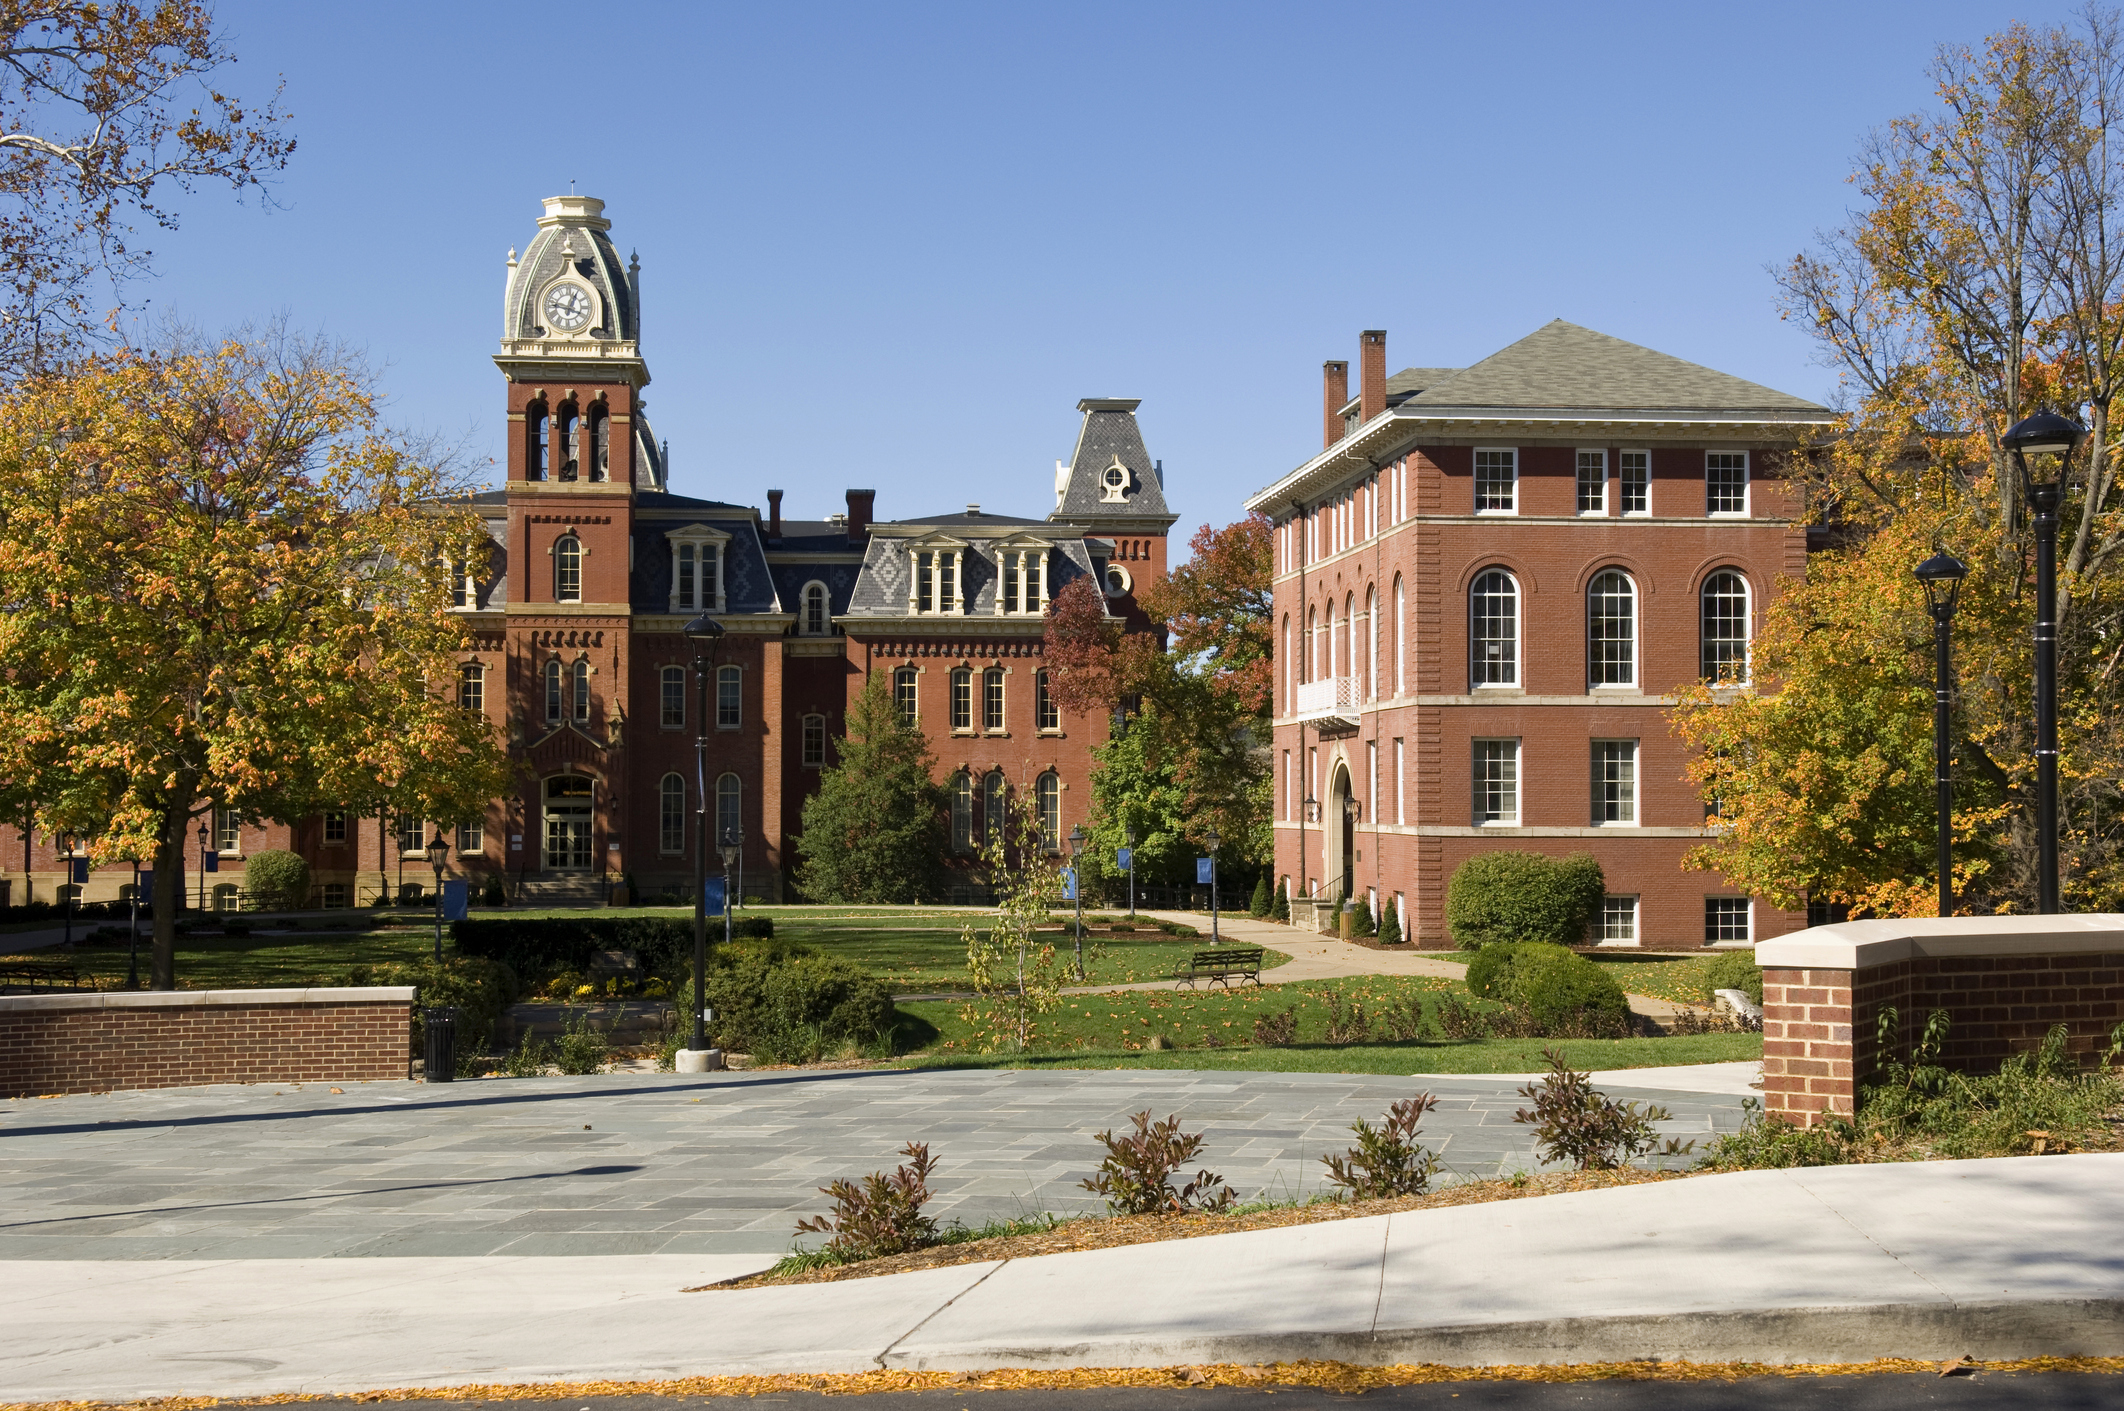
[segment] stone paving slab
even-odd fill
[[[1211,1135],[1204,1159],[1244,1197],[1298,1198],[1322,1189],[1320,1155],[1349,1145],[1348,1124],[1426,1088],[1440,1097],[1423,1138],[1444,1160],[1450,1180],[1539,1169],[1528,1130],[1512,1121],[1520,1078],[1062,1070],[638,1075],[479,1081],[432,1087],[408,1083],[224,1086],[0,1102],[0,1259],[174,1259],[612,1254],[670,1252],[780,1253],[789,1247],[796,1218],[825,1210],[818,1186],[896,1164],[902,1143],[927,1140],[939,1162],[933,1211],[972,1224],[1041,1212],[1090,1213],[1102,1206],[1079,1186],[1102,1155],[1092,1136],[1147,1108]],[[1608,1082],[1608,1092],[1660,1101],[1675,1114],[1665,1133],[1699,1140],[1740,1125],[1739,1095],[1635,1089]]]

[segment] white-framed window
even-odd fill
[[[1636,685],[1637,609],[1635,583],[1621,570],[1607,569],[1596,575],[1587,588],[1587,644],[1588,680],[1590,687],[1627,687]]]
[[[460,664],[458,691],[458,703],[461,708],[473,714],[482,714],[484,709],[484,667],[476,661]]]
[[[1602,944],[1635,945],[1639,940],[1639,895],[1608,894],[1603,897],[1599,938]]]
[[[1637,801],[1638,740],[1596,740],[1592,742],[1592,823],[1596,826],[1635,826],[1638,820]]]
[[[1516,514],[1516,479],[1517,457],[1516,449],[1479,449],[1474,450],[1474,509],[1477,514]]]
[[[458,823],[456,831],[455,850],[460,857],[482,853],[484,846],[483,823],[478,820],[469,820]]]
[[[1478,739],[1473,742],[1474,821],[1477,826],[1517,826],[1520,818],[1519,759],[1521,741],[1516,738],[1502,739]]]
[[[1648,515],[1650,511],[1650,497],[1649,450],[1624,450],[1619,453],[1619,512],[1624,515]]]
[[[468,557],[450,560],[450,579],[453,609],[476,610],[479,606],[479,593],[480,581],[475,572],[474,559]]]
[[[1746,580],[1734,570],[1721,570],[1706,577],[1701,593],[1701,674],[1704,680],[1729,684],[1745,684],[1749,678],[1749,646],[1751,630],[1750,593]]]
[[[1061,780],[1051,771],[1042,774],[1037,780],[1035,793],[1040,831],[1040,849],[1051,854],[1061,851]]]
[[[216,806],[213,812],[212,826],[214,850],[221,854],[238,854],[241,850],[241,817],[235,810]]]
[[[813,581],[803,587],[800,598],[799,633],[804,636],[815,637],[830,635],[832,628],[829,593],[823,582]]]
[[[1607,514],[1607,456],[1605,450],[1581,450],[1576,452],[1577,514],[1598,516]]]
[[[970,770],[962,769],[953,776],[951,788],[951,848],[954,853],[964,855],[972,853],[975,847],[975,784]]]
[[[1394,693],[1398,697],[1406,693],[1406,643],[1403,578],[1397,573],[1393,585],[1394,638]]]
[[[1405,805],[1404,739],[1396,736],[1393,741],[1393,763],[1395,798],[1395,809],[1394,820],[1397,825],[1406,824]]]
[[[1470,673],[1472,687],[1518,685],[1519,596],[1515,580],[1502,569],[1489,569],[1478,575],[1470,587],[1469,604],[1470,638]]]
[[[717,846],[734,835],[742,838],[742,782],[738,775],[726,772],[717,780],[717,832],[715,841]]]
[[[1374,739],[1366,742],[1368,778],[1368,792],[1366,796],[1374,810],[1374,825],[1379,821],[1377,810],[1380,797],[1379,783],[1380,775],[1378,741]]]
[[[563,680],[563,668],[559,659],[549,659],[541,669],[545,701],[545,717],[548,724],[558,724],[565,718]]]
[[[1044,668],[1035,673],[1035,686],[1037,717],[1037,730],[1044,732],[1060,732],[1061,726],[1059,706],[1051,693],[1049,674]]]
[[[982,779],[982,822],[985,844],[992,847],[1002,838],[1008,807],[1008,783],[1001,769],[992,769]]]
[[[1291,654],[1291,618],[1287,612],[1282,619],[1281,627],[1279,663],[1283,684],[1284,714],[1289,715],[1295,712],[1294,672]]]
[[[560,537],[554,547],[554,599],[559,602],[581,602],[583,592],[583,549],[579,538],[571,533]]]
[[[1706,508],[1709,515],[1744,515],[1748,513],[1749,461],[1748,452],[1708,452],[1705,459]]]
[[[971,732],[973,725],[973,673],[969,667],[958,667],[951,670],[949,680],[949,690],[951,729],[955,732]]]
[[[996,553],[999,579],[994,598],[994,610],[998,615],[1043,615],[1048,604],[1048,547],[1042,545],[1037,547],[1001,548]],[[1132,584],[1126,572],[1121,571],[1118,591],[1126,591]],[[1115,586],[1109,569],[1109,588]]]
[[[667,855],[682,854],[685,847],[686,788],[682,776],[674,772],[663,775],[659,787],[659,853]]]
[[[1744,944],[1752,941],[1752,900],[1744,897],[1706,897],[1705,902],[1705,945]]]
[[[1006,726],[1005,704],[1006,672],[1000,668],[988,668],[983,675],[983,729],[989,732],[1002,732]]]
[[[590,685],[591,666],[587,659],[578,659],[573,663],[571,672],[572,680],[573,716],[577,723],[587,723],[591,717],[592,695]]]
[[[1280,816],[1283,821],[1292,821],[1295,792],[1294,788],[1295,778],[1291,752],[1286,748],[1282,753],[1282,792]]]
[[[801,744],[800,763],[803,768],[823,768],[826,761],[826,720],[823,715],[813,713],[803,717],[801,723]]]
[[[919,670],[911,666],[903,666],[895,670],[893,680],[894,701],[904,721],[911,725],[918,723],[918,690]]]
[[[671,553],[671,587],[668,610],[672,612],[720,612],[725,610],[725,572],[729,534],[706,525],[694,524],[665,534]]]
[[[955,548],[921,548],[910,551],[911,569],[909,612],[913,614],[958,614],[964,612],[960,551]]]
[[[401,815],[394,821],[398,850],[402,856],[425,853],[427,842],[425,822],[417,816]]]
[[[666,665],[660,670],[660,729],[682,729],[686,721],[686,668],[678,665]]]
[[[1377,700],[1379,696],[1379,647],[1378,596],[1375,588],[1368,586],[1365,600],[1364,613],[1366,648],[1366,661],[1364,694],[1366,700]]]
[[[718,729],[737,729],[742,722],[742,668],[733,665],[717,668],[717,717],[716,724]]]

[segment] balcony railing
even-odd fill
[[[1354,725],[1359,717],[1359,679],[1353,676],[1337,676],[1301,683],[1297,687],[1297,703],[1296,718],[1300,720],[1328,720],[1345,721]]]

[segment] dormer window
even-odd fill
[[[832,629],[828,590],[822,582],[814,581],[803,587],[798,625],[800,636],[828,636]]]
[[[996,612],[1007,615],[1041,615],[1047,606],[1047,548],[1043,545],[1036,548],[1000,548],[996,554],[1000,579],[996,596]]]
[[[960,551],[956,549],[916,550],[913,555],[913,582],[911,591],[910,611],[921,614],[958,613],[963,611],[963,603],[959,595],[960,573]]]
[[[672,587],[669,605],[670,612],[724,612],[724,563],[727,534],[703,525],[694,525],[667,535],[672,551]]]
[[[1127,469],[1116,456],[1112,463],[1102,472],[1102,501],[1106,503],[1125,503],[1126,491],[1130,477]]]

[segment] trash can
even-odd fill
[[[433,1007],[424,1009],[424,1081],[431,1083],[455,1081],[455,1029],[458,1012],[457,1007]]]

